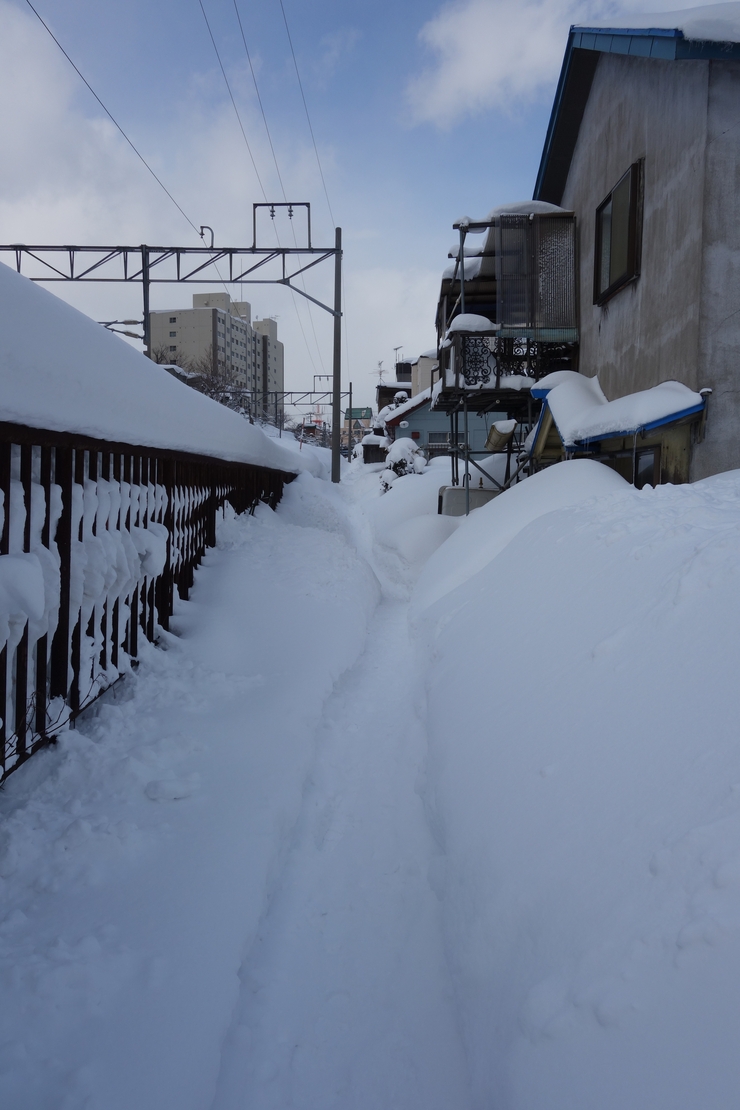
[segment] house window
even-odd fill
[[[641,207],[641,162],[636,162],[625,173],[599,207],[596,214],[594,289],[594,304],[603,304],[622,287],[636,278],[640,271]]]
[[[634,484],[637,489],[641,489],[647,486],[658,486],[660,479],[660,447],[656,446],[651,448],[637,452],[635,456],[634,473]]]

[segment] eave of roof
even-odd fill
[[[602,28],[571,26],[547,132],[534,192],[534,199],[560,204],[565,186],[583,115],[600,55],[606,53],[665,60],[740,59],[740,43],[686,39],[682,30],[657,28]]]

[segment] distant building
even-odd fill
[[[436,349],[425,352],[416,359],[411,362],[412,374],[412,384],[411,393],[414,397],[432,385],[433,371],[439,367]]]
[[[347,447],[349,437],[351,432],[353,446],[359,443],[372,426],[372,407],[364,407],[348,409],[345,412],[345,419],[341,437],[343,447]]]
[[[247,302],[233,302],[227,292],[193,294],[193,307],[189,309],[170,309],[150,312],[151,348],[157,361],[178,363],[195,374],[220,379],[251,394],[256,411],[264,410],[271,416],[275,410],[282,414],[282,393],[284,389],[284,348],[277,336],[277,323],[273,318],[251,321],[251,305]]]

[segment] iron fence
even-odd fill
[[[130,668],[138,653],[139,637],[154,641],[158,627],[168,629],[176,590],[186,600],[205,549],[215,544],[217,513],[228,501],[237,513],[252,511],[261,500],[275,508],[292,474],[254,465],[222,461],[210,457],[105,441],[0,422],[0,781],[61,730]]]

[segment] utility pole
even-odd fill
[[[348,451],[347,456],[348,462],[351,462],[352,456],[353,439],[352,422],[352,384],[350,381],[349,386],[349,398],[348,421]]]
[[[339,483],[341,467],[341,315],[341,288],[342,231],[338,226],[335,230],[335,269],[334,314],[333,375],[332,435],[332,483]]]
[[[145,245],[141,245],[142,265],[142,272],[143,312],[144,321],[143,332],[145,353],[147,357],[151,358],[151,333],[150,310],[150,284],[149,261],[149,248]]]

